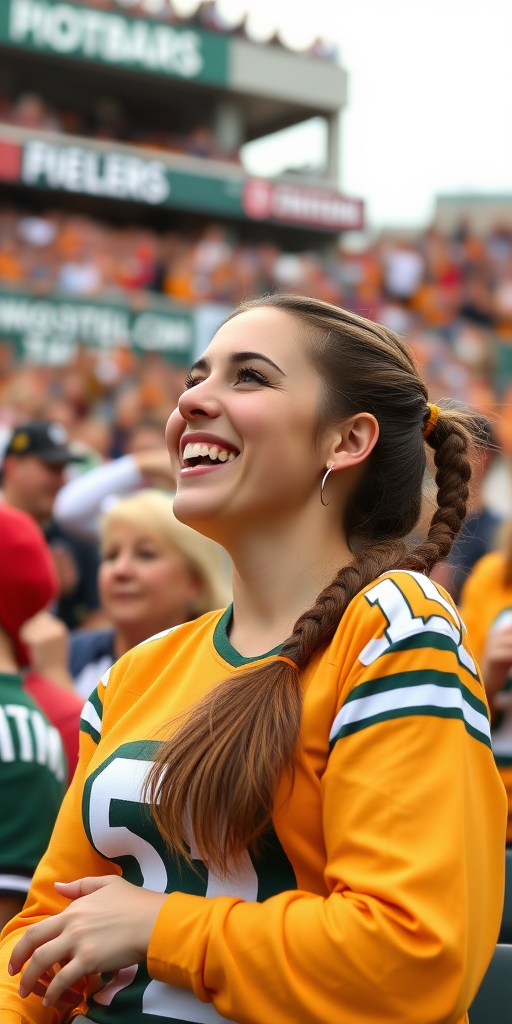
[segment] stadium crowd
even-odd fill
[[[205,123],[199,123],[187,130],[181,129],[169,111],[160,114],[153,110],[146,112],[144,118],[140,118],[140,112],[128,109],[118,100],[108,96],[101,97],[90,107],[89,103],[80,111],[73,104],[65,103],[63,98],[52,101],[36,92],[24,91],[18,94],[0,93],[0,122],[30,130],[41,130],[91,138],[106,141],[117,141],[168,152],[175,152],[191,156],[239,162],[238,152],[228,152],[217,147],[213,130]]]
[[[451,396],[491,416],[499,413],[496,429],[505,452],[512,456],[512,391],[512,232],[498,225],[486,238],[476,237],[464,225],[450,238],[432,229],[412,238],[383,237],[357,253],[333,247],[327,255],[312,251],[285,252],[272,242],[255,243],[214,222],[205,224],[194,233],[177,230],[159,233],[144,226],[118,226],[56,209],[40,214],[4,207],[0,214],[0,288],[25,289],[38,296],[56,291],[69,298],[119,297],[147,292],[163,294],[176,304],[218,303],[232,307],[246,295],[259,295],[278,290],[307,294],[343,305],[407,335],[435,397]],[[150,357],[142,364],[125,352],[98,359],[84,352],[77,356],[79,368],[87,363],[87,372],[82,376],[71,366],[35,381],[29,368],[4,373],[2,381],[2,422],[9,424],[24,417],[26,402],[62,421],[72,432],[83,433],[85,420],[95,419],[102,455],[123,450],[117,439],[117,406],[129,404],[128,393],[139,410],[130,415],[132,420],[154,414],[155,407],[168,408],[170,385],[173,396],[179,383],[170,369],[155,373],[155,359]]]

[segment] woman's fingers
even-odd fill
[[[119,878],[119,875],[95,876],[86,877],[70,882],[55,882],[54,885],[57,891],[67,899],[74,900],[91,894],[111,883]]]
[[[63,935],[57,937],[37,947],[29,961],[20,979],[19,994],[23,999],[33,991],[36,985],[51,968],[59,964],[68,954],[68,945]]]
[[[90,971],[88,965],[81,958],[75,958],[65,965],[55,976],[48,987],[45,995],[42,1001],[44,1006],[53,1005],[60,999],[66,1000],[66,993],[72,986],[77,981]]]
[[[19,973],[23,966],[38,948],[58,936],[62,929],[61,914],[48,918],[29,927],[14,948],[11,955],[8,970],[11,976]]]

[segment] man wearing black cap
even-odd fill
[[[96,579],[98,564],[97,551],[93,545],[68,533],[51,517],[55,496],[63,484],[64,467],[73,459],[64,428],[56,422],[33,421],[19,426],[14,430],[5,450],[2,468],[2,484],[3,498],[6,503],[31,515],[41,527],[51,548],[60,582],[60,593],[57,612],[71,630],[82,624],[90,612],[98,607]]]

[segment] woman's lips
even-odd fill
[[[207,465],[185,466],[181,468],[180,478],[201,475],[208,473],[233,465],[233,462],[220,462]]]

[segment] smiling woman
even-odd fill
[[[294,296],[278,296],[244,305],[225,322],[192,372],[166,432],[177,489],[173,510],[178,520],[227,548],[233,560],[233,605],[162,633],[124,655],[104,678],[84,709],[80,768],[22,913],[9,927],[3,941],[2,1024],[44,1024],[68,1020],[70,1004],[97,1024],[231,1021],[246,1024],[347,1024],[436,1022],[462,1024],[493,950],[501,913],[506,800],[493,760],[486,697],[457,610],[446,593],[428,578],[432,566],[446,555],[465,517],[472,448],[470,417],[432,406],[405,344],[388,330],[328,304]],[[425,541],[415,547],[409,539],[419,517],[427,444],[437,467],[438,505]]]
[[[86,699],[114,660],[155,633],[193,619],[207,611],[222,607],[230,598],[225,561],[218,547],[207,538],[200,536],[174,517],[171,498],[161,491],[148,489],[117,501],[100,522],[101,557],[98,582],[101,605],[112,625],[110,629],[77,631],[71,636],[70,663],[76,689]]]

